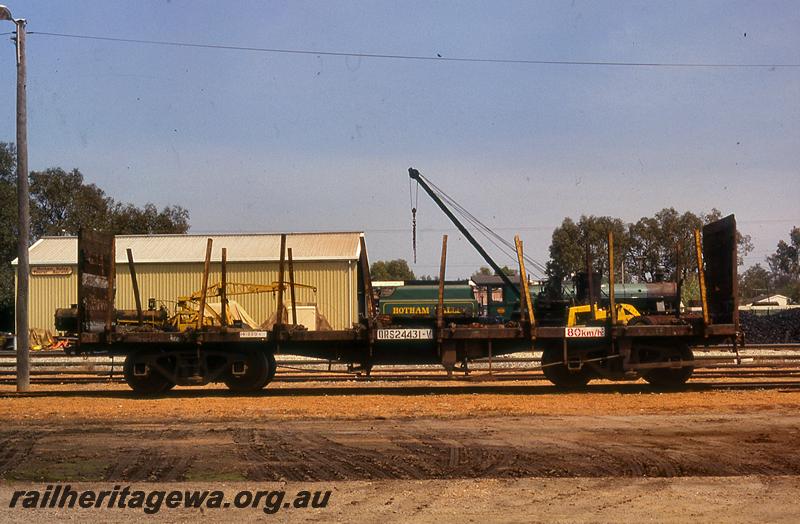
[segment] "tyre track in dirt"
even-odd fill
[[[31,431],[13,431],[0,433],[0,478],[4,478],[7,473],[13,470],[27,459],[35,446],[39,437],[38,433]]]
[[[304,481],[351,480],[553,477],[649,477],[767,475],[800,475],[800,459],[796,458],[793,450],[798,446],[795,428],[779,428],[768,434],[761,428],[754,430],[741,429],[719,438],[706,435],[696,436],[690,431],[649,431],[647,436],[633,427],[628,433],[598,429],[589,440],[586,435],[570,436],[568,427],[562,428],[563,438],[549,434],[543,437],[532,436],[521,443],[504,442],[502,431],[493,441],[486,441],[480,431],[471,432],[443,427],[438,431],[420,430],[419,424],[407,423],[388,428],[362,428],[361,432],[352,428],[344,435],[336,430],[321,431],[319,422],[303,430],[295,424],[282,430],[247,429],[238,432],[245,437],[236,439],[244,449],[242,456],[248,464],[247,478],[251,480],[300,480]],[[359,440],[358,445],[342,444],[342,440]]]
[[[186,454],[181,451],[176,453],[170,453],[165,444],[175,444],[191,437],[193,433],[189,430],[166,429],[161,431],[138,431],[128,434],[130,444],[112,451],[112,455],[115,460],[106,470],[102,480],[109,481],[176,481],[185,480],[185,476],[196,459],[196,455],[191,453]]]
[[[122,424],[89,430],[69,425],[44,430],[0,430],[0,478],[30,477],[24,468],[32,456],[45,481],[58,475],[46,468],[68,457],[86,456],[101,463],[97,473],[86,471],[89,480],[120,481],[183,481],[192,468],[214,458],[213,467],[251,481],[415,480],[434,479],[556,477],[703,477],[800,475],[800,415],[771,413],[731,415],[711,418],[701,416],[659,415],[601,417],[496,417],[449,419],[319,421],[292,421],[266,426],[252,421],[196,424],[173,419],[152,420],[147,426]]]

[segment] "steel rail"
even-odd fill
[[[470,361],[467,369],[457,369],[454,378],[448,378],[441,367],[435,364],[415,365],[376,365],[369,376],[348,368],[346,364],[322,359],[302,358],[279,358],[275,382],[326,381],[383,381],[426,380],[431,381],[464,380],[544,380],[541,370],[539,356],[512,357],[479,358]],[[759,344],[745,347],[737,354],[718,348],[696,348],[694,379],[715,378],[760,378],[795,377],[800,373],[800,344]],[[97,356],[70,356],[62,351],[44,351],[31,354],[31,377],[33,382],[42,384],[55,383],[97,383],[122,381],[123,357]],[[13,352],[0,352],[0,384],[13,383],[16,379]],[[726,354],[708,354],[713,352]]]

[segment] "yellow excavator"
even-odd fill
[[[567,327],[598,324],[603,324],[608,318],[611,313],[604,308],[595,305],[594,309],[592,306],[588,305],[573,306],[568,309],[567,322]],[[617,321],[621,324],[627,324],[632,318],[640,316],[640,313],[633,305],[625,303],[616,304]],[[594,316],[591,314],[594,310]]]
[[[175,314],[169,320],[169,324],[178,331],[197,328],[202,291],[195,291],[191,295],[178,298]],[[228,282],[225,286],[224,293],[225,297],[263,293],[276,293],[281,286],[279,282],[273,282],[269,284],[255,284]],[[223,288],[220,282],[207,287],[205,311],[203,317],[203,326],[222,325],[221,304],[213,305],[208,302],[208,298],[223,297]],[[239,320],[249,324],[253,324],[252,319],[238,303],[225,301],[225,313],[227,321]],[[316,287],[304,284],[284,282],[282,287],[287,290],[291,287],[309,289],[316,294]]]

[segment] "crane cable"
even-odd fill
[[[476,217],[453,199],[447,195],[442,196],[452,205],[457,208],[460,214],[470,223],[491,243],[512,260],[516,260],[516,251],[514,245],[496,233],[490,228],[483,223]],[[523,258],[535,269],[542,274],[546,274],[545,266],[538,261],[524,254]]]
[[[451,206],[455,212],[459,214],[464,220],[479,232],[491,243],[509,258],[513,258],[508,246],[500,245],[498,241],[487,233],[493,233],[490,229],[473,215],[469,211],[448,195],[444,191],[429,180],[426,179],[429,185],[436,191],[438,196],[445,202]],[[502,239],[499,240],[502,244]]]
[[[416,264],[417,260],[416,231],[416,215],[418,202],[419,190],[419,185],[417,181],[416,188],[416,195],[414,195],[412,188],[412,182],[409,178],[409,191],[410,201],[412,216],[412,243],[413,259],[413,263]]]
[[[474,227],[490,242],[508,257],[512,259],[516,258],[515,246],[511,242],[504,239],[457,202],[440,188],[426,178],[426,182],[435,190],[440,198],[445,201],[468,222]],[[544,264],[524,254],[523,258],[533,266],[542,275],[546,275],[546,268]]]

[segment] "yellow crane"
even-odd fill
[[[234,296],[264,293],[275,293],[281,288],[286,289],[291,287],[309,289],[316,294],[317,287],[298,283],[283,282],[282,286],[280,282],[275,281],[270,284],[260,284],[227,282],[223,288],[222,282],[211,285],[207,288],[206,299],[225,296],[225,304],[220,306],[225,308],[226,319],[231,319],[231,311],[227,302],[227,297]],[[176,311],[169,321],[172,326],[179,331],[184,331],[188,329],[197,327],[200,303],[202,296],[202,290],[198,290],[187,296],[178,297]],[[210,307],[207,302],[203,322],[203,326],[222,325],[221,314]]]
[[[599,322],[605,322],[610,314],[606,309],[595,305],[594,309],[592,306],[588,305],[573,306],[568,309],[567,326],[572,327],[580,325],[590,325]],[[621,324],[627,324],[632,318],[640,316],[640,313],[633,305],[625,303],[616,303],[617,321]],[[594,318],[592,318],[592,311],[594,311]]]

